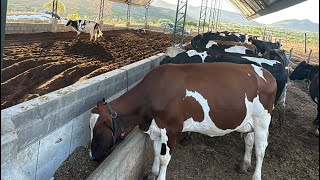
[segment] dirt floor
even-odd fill
[[[104,38],[95,43],[89,43],[89,34],[82,33],[80,36],[80,42],[75,41],[76,32],[24,34],[14,34],[5,36],[4,58],[1,85],[1,110],[9,107],[73,84],[78,81],[84,80],[148,57],[166,51],[166,48],[171,46],[172,35],[168,34],[158,33],[149,31],[147,34],[140,34],[133,30],[118,30],[116,31],[104,31]],[[191,39],[186,37],[186,42]]]

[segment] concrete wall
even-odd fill
[[[78,147],[88,143],[90,137],[89,122],[90,110],[102,97],[109,98],[110,101],[124,92],[142,78],[154,67],[158,65],[166,54],[162,53],[151,57],[126,66],[69,86],[23,103],[14,106],[1,111],[1,179],[36,179],[45,180],[51,178],[54,173],[66,158]],[[25,176],[29,178],[19,178]]]
[[[14,23],[8,22],[10,23],[6,23],[5,35],[6,34],[21,34],[32,33],[51,32],[62,32],[75,31],[70,27],[68,27],[63,24],[57,24],[57,27],[54,28],[52,24],[44,23]],[[115,30],[127,29],[127,27],[118,27],[113,25],[107,24],[103,24],[101,29],[102,31]],[[150,26],[150,30],[160,32],[166,32],[168,31],[164,31],[164,28],[158,27],[154,27]],[[137,28],[144,28],[144,25],[133,25],[128,29]]]

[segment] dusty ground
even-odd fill
[[[167,34],[152,32],[145,34],[139,34],[132,30],[120,30],[116,31],[108,31],[104,32],[104,38],[99,40],[98,43],[89,43],[89,34],[80,34],[80,42],[75,41],[76,32],[56,33],[20,34],[6,35],[4,51],[4,58],[1,85],[1,109],[9,107],[75,83],[75,82],[87,79],[120,67],[165,51],[167,47],[171,46],[171,35]]]

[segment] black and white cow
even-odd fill
[[[256,39],[249,38],[248,41],[255,45],[257,49],[257,53],[259,53],[264,54],[266,50],[275,49],[280,49],[280,47],[283,46],[279,43],[281,42],[278,42],[274,43],[260,40],[256,40]]]
[[[66,24],[66,26],[69,26],[73,28],[77,33],[77,38],[79,41],[79,36],[81,32],[90,33],[90,42],[94,36],[94,40],[95,42],[97,38],[102,37],[103,34],[100,29],[100,24],[96,22],[92,21],[84,20],[80,20],[72,21],[74,20],[69,20]]]
[[[203,50],[219,52],[223,53],[227,52],[228,53],[249,54],[256,54],[256,49],[255,45],[244,43],[235,42],[231,41],[211,40],[202,39],[196,44],[197,45],[193,44],[192,48],[198,51],[205,51]]]
[[[294,70],[289,77],[292,80],[302,80],[306,79],[310,82],[309,85],[309,94],[312,99],[317,105],[317,109],[318,111],[317,116],[314,120],[314,124],[316,124],[319,128],[319,65],[311,65],[306,63],[306,61],[302,61]]]
[[[284,50],[274,49],[269,49],[271,50],[266,50],[264,54],[262,54],[262,57],[268,59],[272,60],[276,60],[280,62],[286,67],[288,67],[289,63],[289,61],[285,54],[285,51]]]
[[[275,105],[279,103],[280,111],[280,127],[282,127],[284,118],[286,92],[287,82],[288,76],[286,72],[286,68],[278,61],[274,60],[270,60],[253,55],[244,55],[236,53],[217,53],[213,51],[207,51],[199,52],[195,50],[191,50],[177,54],[175,57],[171,57],[167,56],[160,62],[161,65],[170,63],[177,64],[195,63],[216,62],[227,62],[241,64],[253,64],[264,68],[270,72],[275,78],[277,83],[277,92],[275,101]]]

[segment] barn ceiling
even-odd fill
[[[281,10],[297,4],[305,1],[307,0],[229,0],[240,12],[246,19],[250,20]]]

